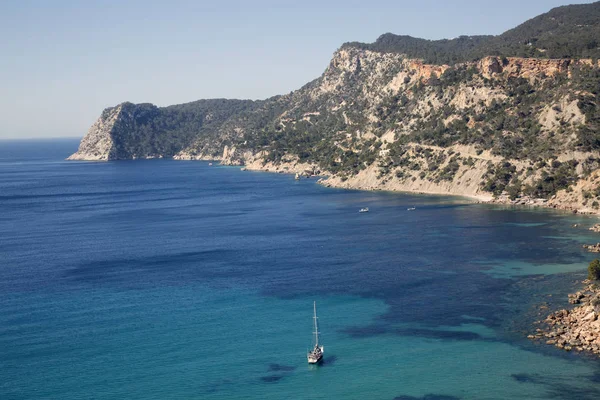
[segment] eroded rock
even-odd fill
[[[535,335],[527,335],[530,340],[538,340],[545,339],[546,344],[554,345],[567,351],[575,350],[578,351],[585,351],[600,355],[600,320],[598,319],[600,304],[600,288],[588,281],[584,281],[587,285],[584,290],[569,295],[569,303],[577,305],[573,309],[569,310],[565,309],[559,310],[547,316],[544,321],[545,329],[537,328]]]

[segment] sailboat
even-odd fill
[[[316,302],[313,303],[314,310],[314,314],[313,318],[314,322],[314,326],[315,344],[313,349],[307,353],[307,359],[309,364],[315,364],[319,363],[322,359],[324,351],[324,346],[319,346],[318,333],[319,335],[318,328],[317,318],[316,311]]]

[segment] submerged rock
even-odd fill
[[[598,244],[594,244],[590,245],[585,244],[582,246],[590,252],[599,253],[600,253],[600,243],[596,243]]]
[[[599,223],[597,224],[596,224],[589,228],[590,231],[596,232],[600,232],[600,223]]]

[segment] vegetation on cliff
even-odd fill
[[[126,102],[119,105],[119,115],[110,133],[114,145],[112,159],[121,159],[155,157],[172,157],[184,148],[192,144],[198,136],[210,137],[216,130],[230,118],[243,112],[257,108],[260,103],[248,100],[211,99],[160,108],[152,104],[135,104]],[[112,107],[104,110],[101,119],[105,119],[116,109]]]
[[[596,259],[591,262],[590,263],[588,267],[588,280],[593,281],[600,280],[600,260]]]

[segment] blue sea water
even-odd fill
[[[339,190],[317,186],[312,178],[296,181],[288,175],[251,172],[199,162],[160,160],[104,162],[67,162],[62,160],[77,148],[76,140],[0,142],[0,399],[162,399],[167,398],[212,399],[596,399],[600,397],[600,362],[591,357],[568,353],[525,339],[536,327],[532,324],[549,312],[538,308],[542,304],[552,308],[566,306],[566,293],[576,289],[592,256],[582,251],[580,244],[599,240],[585,228],[595,222],[592,218],[542,210],[518,209],[476,204],[467,199]],[[317,302],[325,354],[323,366],[309,366],[304,355],[311,344],[312,302]],[[367,205],[372,212],[359,214],[358,209]]]

